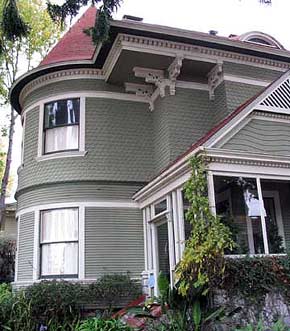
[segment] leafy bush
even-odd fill
[[[140,284],[131,280],[128,275],[109,275],[103,277],[94,283],[89,285],[73,283],[64,281],[43,281],[28,287],[23,291],[12,293],[10,286],[6,284],[0,285],[0,330],[19,331],[39,330],[40,325],[48,326],[50,331],[75,331],[80,324],[81,312],[84,304],[95,305],[101,304],[104,308],[109,308],[121,298],[134,299],[140,294],[141,289]],[[109,330],[127,330],[115,328]]]
[[[290,257],[279,257],[249,257],[237,259],[226,259],[224,279],[222,289],[225,289],[230,296],[240,296],[248,300],[257,301],[264,298],[267,293],[278,292],[288,299],[290,298]]]
[[[14,269],[15,259],[16,249],[16,245],[15,241],[6,239],[0,239],[0,282],[9,282],[13,281],[14,277]]]
[[[42,323],[46,325],[51,324],[66,323],[70,323],[76,320],[79,316],[79,310],[78,303],[84,290],[82,285],[78,284],[74,284],[64,281],[42,281],[44,282],[37,283],[31,286],[26,289],[26,296],[28,301],[31,302],[31,318],[36,325]]]
[[[16,296],[12,293],[10,285],[2,284],[0,287],[0,330],[19,331],[24,331],[35,330],[35,326],[31,319],[31,304],[27,299],[23,291],[18,292]]]
[[[96,318],[91,318],[81,323],[81,325],[75,330],[80,331],[98,331],[96,330],[105,331],[131,331],[132,329],[128,326],[124,325],[120,320],[113,319],[107,320]]]

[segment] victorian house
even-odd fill
[[[15,287],[24,286],[43,279],[60,278],[89,282],[104,274],[130,272],[132,277],[142,280],[146,293],[158,293],[156,282],[158,273],[163,270],[174,284],[174,268],[182,256],[185,240],[191,229],[183,216],[189,204],[184,197],[183,188],[190,175],[189,158],[201,152],[206,153],[208,160],[208,191],[212,212],[219,214],[232,229],[238,245],[232,254],[284,254],[290,246],[290,117],[290,54],[277,40],[262,32],[251,32],[238,36],[221,37],[212,33],[203,33],[143,23],[141,19],[126,15],[122,21],[112,21],[109,42],[95,47],[83,30],[94,24],[96,10],[92,6],[64,36],[38,66],[18,79],[11,92],[11,102],[23,119],[23,154],[17,193],[18,242]]]

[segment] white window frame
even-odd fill
[[[39,110],[38,146],[37,161],[41,161],[60,158],[86,156],[85,145],[85,108],[86,99],[84,96],[72,95],[67,95],[60,95],[56,97],[52,97],[42,100]],[[80,101],[79,128],[79,149],[77,150],[57,151],[52,153],[46,154],[44,152],[44,134],[45,136],[44,129],[44,116],[45,104],[50,103],[48,102],[58,101],[66,99],[74,99],[79,97]]]
[[[52,279],[61,278],[65,279],[70,278],[76,279],[79,278],[79,261],[80,257],[79,250],[79,233],[80,225],[79,227],[80,212],[78,207],[73,208],[71,207],[68,207],[64,208],[58,208],[41,210],[40,213],[40,235],[39,239],[40,253],[40,266],[39,264],[40,276],[39,274],[40,279]],[[56,243],[77,243],[78,247],[77,265],[77,273],[73,275],[64,274],[62,275],[59,274],[55,275],[42,275],[41,265],[42,263],[42,246],[54,244]],[[78,236],[76,240],[65,240],[57,242],[53,241],[46,241],[42,242],[41,238],[43,229],[42,226],[42,218],[43,213],[52,211],[56,211],[59,210],[75,210],[77,211],[78,219],[78,226],[77,224],[78,232]]]
[[[65,209],[78,209],[79,213],[78,228],[79,233],[78,234],[78,278],[64,278],[67,280],[77,280],[75,279],[84,280],[85,278],[85,204],[77,203],[68,203],[64,204],[56,204],[44,205],[40,206],[35,210],[34,229],[34,245],[33,253],[34,251],[33,260],[33,281],[35,281],[46,278],[41,277],[40,271],[41,259],[40,239],[41,231],[41,212],[46,210]],[[54,278],[58,279],[57,277]]]

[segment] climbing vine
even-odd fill
[[[192,170],[191,176],[185,187],[185,196],[188,200],[190,206],[186,214],[186,220],[190,223],[192,228],[190,236],[188,240],[186,240],[184,253],[182,259],[176,267],[177,282],[179,291],[182,296],[191,297],[198,295],[206,295],[208,291],[218,286],[222,281],[224,270],[224,254],[225,250],[232,250],[235,245],[230,229],[226,225],[222,223],[219,217],[214,216],[210,208],[207,190],[207,177],[206,158],[204,154],[201,154],[192,158],[190,162]]]

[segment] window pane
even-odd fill
[[[41,242],[46,242],[69,241],[78,240],[78,209],[60,209],[47,211],[42,212],[41,223]]]
[[[265,252],[263,239],[261,219],[261,209],[265,217],[265,211],[261,208],[257,193],[256,180],[251,178],[239,177],[228,177],[214,176],[215,196],[216,207],[217,215],[219,215],[224,223],[230,228],[237,246],[233,251],[226,253],[231,254],[262,254]]]
[[[289,207],[290,187],[289,182],[285,181],[267,180],[261,180],[261,185],[265,211],[265,219],[267,231],[267,236],[269,249],[269,253],[276,254],[281,253],[285,253],[284,236],[284,224],[286,230],[288,224],[290,208]],[[286,235],[287,235],[288,231],[285,231]]]
[[[49,153],[58,151],[73,150],[78,150],[79,146],[79,128],[76,124],[72,126],[68,126],[60,127],[52,129],[49,129],[45,131],[45,153]]]
[[[42,259],[41,266],[41,276],[64,275],[78,275],[78,243],[58,243],[56,244],[48,244],[42,245],[41,255]]]
[[[76,98],[72,99],[60,100],[56,101],[45,104],[44,108],[45,116],[45,120],[44,127],[45,129],[52,128],[59,126],[74,124],[78,124],[79,122],[80,98]]]
[[[154,205],[154,215],[157,215],[167,210],[167,200],[165,199],[159,202]]]
[[[157,227],[157,231],[158,249],[159,267],[159,271],[160,271],[165,275],[169,277],[170,277],[169,253],[168,232],[168,227],[167,222],[163,224],[158,226]]]

